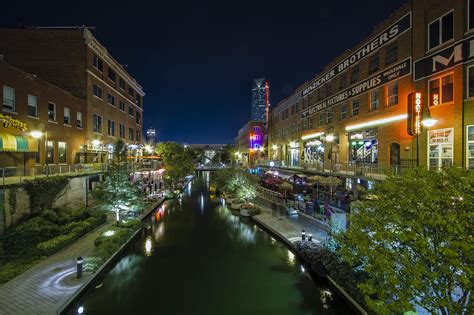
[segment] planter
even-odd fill
[[[230,207],[232,208],[230,209],[236,210],[240,210],[241,207],[243,203],[241,202],[232,202]]]

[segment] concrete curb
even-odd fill
[[[294,244],[276,229],[266,223],[256,216],[252,216],[252,218],[257,224],[261,226],[275,235],[295,252],[302,261],[306,264],[308,263],[299,253],[299,252]],[[360,314],[367,315],[368,313],[339,285],[328,275],[326,277],[328,280],[345,300],[351,305],[353,309],[358,311]]]

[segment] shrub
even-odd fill
[[[41,217],[48,221],[52,222],[57,223],[58,219],[58,216],[56,212],[52,210],[45,210],[41,213]]]
[[[133,229],[135,230],[139,228],[142,224],[141,220],[137,219],[130,219],[120,225],[122,226],[120,227]]]
[[[56,209],[56,212],[58,216],[57,220],[58,224],[63,225],[76,221],[80,221],[85,219],[89,217],[90,216],[90,212],[88,209],[84,208],[80,208],[78,209]]]
[[[18,255],[35,248],[37,244],[59,235],[61,231],[60,227],[56,224],[50,222],[41,217],[35,217],[24,222],[8,230],[4,237],[4,251],[6,255]],[[30,252],[29,254],[35,254]]]
[[[39,243],[36,247],[38,253],[42,256],[48,256],[53,254],[75,241],[81,234],[73,230],[70,234],[60,235],[44,242]]]

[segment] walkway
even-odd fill
[[[90,280],[93,274],[85,273],[81,279],[76,279],[76,259],[78,256],[87,257],[91,255],[95,247],[94,242],[97,237],[108,229],[114,224],[114,220],[109,218],[108,222],[100,227],[82,237],[71,245],[53,255],[48,257],[8,282],[4,284],[0,285],[0,314],[55,314],[65,302],[78,292],[79,289]],[[163,197],[151,205],[141,216],[141,220],[157,207],[163,201]]]
[[[319,242],[321,243],[325,241],[327,237],[327,232],[320,226],[316,223],[302,217],[298,216],[287,217],[286,215],[278,212],[260,204],[259,207],[262,210],[260,215],[253,216],[253,219],[267,228],[274,233],[280,236],[289,243],[301,238],[301,233],[304,228],[307,235],[312,233],[314,242]]]

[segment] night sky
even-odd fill
[[[253,78],[266,77],[270,80],[271,104],[275,105],[301,83],[310,79],[339,54],[352,47],[371,33],[374,27],[403,4],[405,0],[382,1],[378,0],[342,1],[313,0],[305,2],[285,1],[251,1],[220,1],[216,2],[194,1],[129,1],[127,5],[116,2],[106,3],[102,1],[84,2],[8,1],[2,4],[0,23],[1,27],[10,27],[28,25],[47,26],[79,25],[96,26],[94,33],[99,40],[120,63],[127,65],[127,69],[145,89],[145,128],[153,127],[157,130],[159,140],[171,140],[189,143],[232,143],[237,131],[250,117],[251,82]]]

